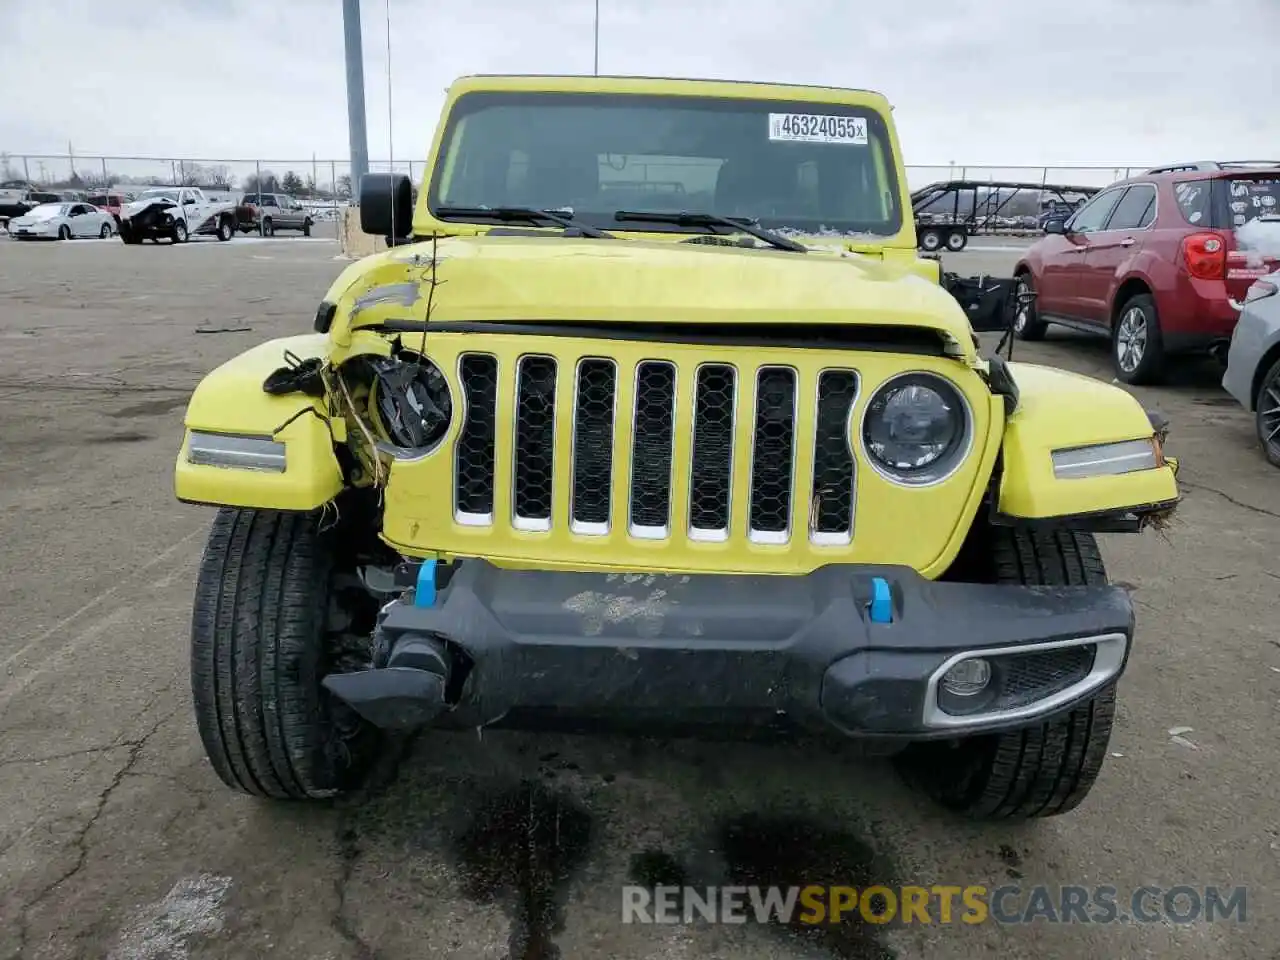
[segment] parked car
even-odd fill
[[[23,216],[40,204],[64,202],[58,194],[39,190],[27,181],[16,180],[0,183],[0,222]]]
[[[105,239],[111,237],[115,231],[115,222],[109,213],[87,203],[48,203],[36,206],[22,216],[14,218],[9,222],[9,232],[12,239],[39,239],[66,240],[76,237],[80,238],[93,237]]]
[[[1034,305],[1020,308],[1015,318],[1015,333],[1024,340],[1040,339],[1051,323],[1109,336],[1116,378],[1129,384],[1158,382],[1170,355],[1206,351],[1223,356],[1239,314],[1231,300],[1242,300],[1253,278],[1231,269],[1237,260],[1236,229],[1275,210],[1280,196],[1280,168],[1209,162],[1154,169],[1106,188],[1068,218],[1048,218],[1045,237],[1032,246],[1015,270],[1021,289],[1036,291]]]
[[[123,194],[113,193],[96,194],[88,197],[88,202],[109,213],[118,224],[122,210],[127,201]]]
[[[230,240],[234,234],[236,205],[207,197],[199,187],[151,187],[141,192],[136,200],[126,204],[122,209],[119,229],[122,240],[128,244],[137,244],[148,238],[155,241],[165,237],[174,243],[184,243],[193,235],[214,235],[221,241]]]
[[[252,193],[246,195],[237,209],[238,228],[245,233],[256,231],[263,236],[272,236],[278,230],[296,230],[309,237],[314,220],[313,213],[292,196],[276,193]]]
[[[1270,255],[1280,254],[1280,217],[1257,218],[1236,231],[1245,261],[1234,270],[1252,274],[1252,283],[1241,306],[1241,314],[1232,335],[1223,382],[1224,389],[1255,417],[1255,429],[1264,454],[1274,466],[1280,467],[1280,295],[1280,266]]]

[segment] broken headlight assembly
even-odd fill
[[[440,368],[428,358],[414,354],[402,354],[395,357],[369,359],[367,365],[370,377],[368,407],[376,428],[400,455],[423,456],[433,451],[445,437],[453,418],[453,405],[449,383]]]
[[[908,486],[926,486],[943,481],[961,465],[971,444],[972,429],[968,406],[961,392],[948,380],[935,374],[919,372],[899,375],[882,384],[868,402],[863,414],[860,431],[862,448],[868,461],[877,472],[893,482]]]

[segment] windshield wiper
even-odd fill
[[[721,216],[708,213],[673,213],[619,210],[615,213],[614,219],[620,222],[640,222],[667,223],[682,226],[701,226],[710,228],[721,227],[746,233],[778,249],[796,252],[808,252],[806,247],[795,241],[759,227],[758,221],[750,218]]]
[[[522,221],[531,223],[546,222],[554,223],[567,229],[571,228],[576,229],[585,236],[594,238],[615,239],[613,235],[590,225],[575,223],[572,212],[518,206],[484,207],[443,206],[436,209],[435,213],[440,216],[457,217],[464,219],[483,218],[491,218],[506,221]]]

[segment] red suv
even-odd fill
[[[1256,262],[1257,256],[1237,252],[1234,230],[1253,219],[1280,215],[1280,162],[1204,162],[1155,169],[1105,188],[1067,219],[1051,219],[1045,223],[1046,236],[1034,244],[1014,270],[1020,286],[1037,292],[1034,305],[1019,312],[1013,328],[1022,340],[1038,340],[1050,322],[1110,337],[1117,379],[1132,384],[1157,382],[1170,354],[1225,350],[1238,316],[1238,305],[1255,278],[1276,265]]]

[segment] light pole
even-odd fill
[[[357,202],[361,178],[368,171],[368,156],[363,69],[363,57],[359,0],[343,0],[343,12],[346,62],[346,77],[349,129],[350,171],[353,203]]]
[[[593,45],[593,75],[599,76],[599,0],[594,0]]]

